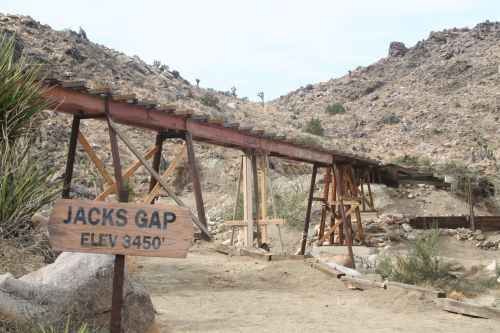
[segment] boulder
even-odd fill
[[[113,255],[79,253],[64,252],[60,255],[54,263],[16,279],[9,274],[0,276],[0,316],[6,316],[17,319],[24,318],[27,323],[32,319],[32,313],[43,314],[44,321],[48,318],[61,319],[61,315],[81,318],[90,325],[96,327],[105,327],[109,324],[110,316],[114,259]],[[155,311],[149,296],[142,287],[133,281],[125,274],[123,297],[124,298],[122,327],[125,332],[144,332],[154,323]],[[23,309],[29,309],[28,313]]]

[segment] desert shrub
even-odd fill
[[[296,138],[295,141],[300,144],[304,144],[321,147],[320,141],[316,137],[308,135],[304,135]]]
[[[345,107],[340,103],[335,103],[327,106],[326,105],[325,111],[327,114],[332,115],[345,113],[346,111]]]
[[[207,92],[200,98],[200,102],[204,105],[210,107],[212,107],[218,109],[219,107],[218,102],[219,104],[219,98],[215,95],[211,93]]]
[[[305,132],[316,135],[321,136],[324,134],[324,129],[319,118],[311,118],[306,124],[304,130]]]
[[[90,328],[86,323],[80,324],[82,323],[73,323],[69,314],[66,321],[62,320],[59,322],[54,324],[54,323],[49,324],[41,322],[37,323],[37,329],[31,331],[34,333],[98,333],[99,331],[98,329],[94,329]]]
[[[420,159],[422,159],[418,156],[406,154],[402,156],[401,156],[394,160],[394,163],[405,167],[414,168],[418,168],[420,164]]]
[[[306,207],[306,201],[308,190],[302,182],[298,181],[291,184],[276,187],[275,200],[277,216],[286,220],[288,225],[295,227],[299,226],[303,220]]]
[[[437,285],[439,281],[446,277],[447,273],[446,268],[438,261],[436,253],[439,236],[439,231],[436,229],[432,229],[427,237],[418,237],[414,240],[408,241],[407,246],[407,253],[403,255],[399,254],[395,254],[389,255],[381,260],[377,268],[377,272],[390,280],[410,284],[422,284]]]
[[[30,227],[30,220],[33,214],[43,206],[51,202],[58,192],[57,186],[50,179],[53,173],[45,167],[41,153],[29,149],[33,139],[33,121],[36,115],[45,109],[49,102],[40,98],[47,90],[37,80],[39,73],[39,66],[29,64],[25,56],[21,56],[17,61],[13,61],[14,49],[13,40],[0,36],[0,239],[18,237],[26,233]]]

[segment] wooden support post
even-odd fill
[[[77,115],[73,117],[69,146],[68,149],[68,153],[66,165],[66,170],[64,179],[64,183],[62,195],[62,198],[68,199],[70,196],[71,184],[75,160],[77,143],[77,139],[79,131],[80,119]]]
[[[330,213],[330,229],[332,229],[329,241],[330,245],[334,245],[335,235],[336,223],[337,225],[336,218],[337,205],[333,203],[335,203],[337,199],[336,190],[336,183],[335,178],[333,174],[333,170],[332,169],[331,184],[331,192]]]
[[[242,180],[243,166],[243,158],[244,157],[240,156],[240,168],[238,177],[238,181],[236,195],[232,218],[234,220],[236,220],[237,209],[239,202],[241,187]],[[230,243],[231,247],[234,244],[235,226],[231,226],[231,238]]]
[[[244,210],[244,219],[247,220],[247,225],[244,229],[244,233],[246,233],[246,246],[251,247],[253,246],[253,215],[252,192],[252,179],[251,160],[251,156],[245,152],[243,159],[243,176]]]
[[[189,163],[189,168],[193,184],[193,186],[199,221],[207,228],[208,228],[205,211],[200,181],[199,174],[197,167],[194,149],[192,137],[191,133],[187,132],[185,134],[186,145]],[[204,235],[204,239],[208,240],[208,235]]]
[[[159,173],[161,161],[162,153],[163,143],[165,140],[165,136],[160,132],[158,132],[156,136],[155,145],[155,147],[158,147],[158,150],[155,152],[152,163],[152,168],[158,173]],[[148,193],[149,193],[153,190],[157,183],[157,181],[152,175],[150,178],[150,184]]]
[[[469,203],[470,215],[470,226],[473,232],[477,231],[476,230],[476,227],[474,217],[474,211],[473,206],[474,204],[473,200],[473,196],[471,182],[470,177],[467,177],[468,198]]]
[[[266,184],[267,178],[267,166],[266,168],[267,156],[264,154],[260,154],[260,165],[261,175],[260,179],[261,195],[261,209],[259,219],[266,220],[267,218],[267,188]],[[267,226],[261,226],[261,239],[262,243],[267,243]]]
[[[344,228],[344,232],[346,240],[350,262],[350,268],[355,268],[355,264],[354,259],[352,247],[352,228],[350,223],[350,219],[346,215],[345,207],[343,203],[343,199],[346,188],[344,183],[343,174],[342,170],[339,170],[338,166],[334,164],[334,174],[335,180],[337,184],[337,195],[339,203],[339,209],[342,221]]]
[[[304,227],[300,252],[301,255],[304,255],[305,253],[308,232],[309,228],[311,211],[312,207],[312,203],[314,194],[316,178],[317,170],[317,165],[314,164],[313,166],[310,186],[308,199],[305,220]]]
[[[265,157],[265,168],[267,176],[266,178],[270,193],[271,198],[271,202],[273,213],[273,218],[277,218],[277,211],[275,201],[274,191],[273,188],[270,175],[268,159],[267,154]],[[277,228],[280,246],[280,249],[281,253],[284,253],[282,237],[280,225],[278,223],[276,226]]]
[[[320,225],[319,232],[319,236],[320,240],[323,237],[325,229],[326,223],[326,218],[327,210],[329,210],[328,203],[331,175],[330,177],[331,171],[331,167],[326,167],[324,173],[324,183],[323,198],[322,203],[323,203],[322,207]]]
[[[125,263],[125,255],[115,255],[113,283],[110,328],[110,333],[121,333],[122,312],[123,300],[124,271]],[[128,202],[128,194],[124,187],[119,152],[116,135],[116,133],[111,125],[108,112],[109,101],[106,97],[105,102],[106,113],[108,116],[108,129],[111,146],[115,180],[118,191],[118,197],[120,202]]]
[[[261,219],[261,213],[259,207],[259,196],[258,181],[257,160],[257,156],[254,152],[251,156],[252,178],[253,197],[254,203],[255,213],[257,217],[257,219]],[[261,227],[258,223],[256,226],[257,232],[257,247],[259,247],[259,249],[262,244],[261,231]]]

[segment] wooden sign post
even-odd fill
[[[76,252],[102,253],[141,256],[153,256],[177,258],[186,258],[194,233],[189,209],[184,207],[161,205],[148,205],[137,203],[110,202],[94,201],[59,199],[56,203],[48,226],[51,245],[54,250]]]

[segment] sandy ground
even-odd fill
[[[157,326],[152,332],[348,332],[498,332],[500,322],[484,319],[473,318],[445,312],[436,308],[432,302],[405,295],[402,291],[380,290],[354,291],[346,289],[343,282],[329,277],[311,268],[301,261],[266,262],[246,257],[230,257],[213,251],[210,244],[196,243],[186,259],[141,258],[140,263],[144,266],[142,281],[152,298],[157,311]]]

